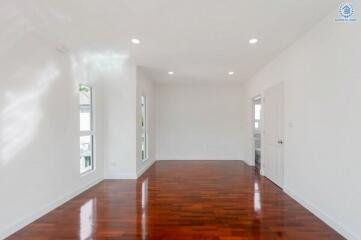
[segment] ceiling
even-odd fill
[[[23,9],[34,25],[47,35],[56,40],[59,45],[65,46],[72,51],[81,52],[91,51],[96,52],[109,51],[122,54],[127,54],[135,64],[143,66],[146,72],[151,75],[153,79],[162,82],[188,82],[195,81],[238,82],[244,81],[250,78],[263,66],[287,47],[330,12],[337,9],[337,0],[176,0],[26,0],[11,0],[12,3]],[[258,38],[259,42],[255,45],[248,44],[249,38]],[[138,46],[130,43],[132,38],[139,38],[141,42]],[[175,71],[174,75],[168,75],[167,71]],[[228,75],[228,71],[235,71],[233,76]]]

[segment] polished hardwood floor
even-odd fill
[[[261,239],[324,240],[343,239],[342,237],[296,202],[289,197],[279,188],[265,178],[260,176],[255,169],[246,165],[239,161],[161,161],[154,164],[139,180],[106,180],[102,182],[26,227],[9,238],[23,240],[72,239],[104,239],[113,240],[117,239],[132,240],[158,239],[169,240],[230,240]]]

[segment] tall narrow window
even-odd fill
[[[148,142],[147,123],[147,100],[146,96],[142,96],[141,99],[141,129],[142,127],[141,135],[141,139],[142,143],[141,148],[141,157],[143,161],[146,161],[148,158]]]
[[[254,125],[255,123],[254,127],[257,131],[260,127],[261,113],[261,111],[262,105],[257,103],[257,104],[254,105],[254,111],[255,115],[254,118],[255,120]]]
[[[93,117],[93,110],[92,91],[91,87],[83,84],[79,84],[79,99],[80,121],[80,172],[81,174],[85,173],[94,169],[94,163],[93,150],[94,140]]]

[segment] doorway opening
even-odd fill
[[[253,98],[253,102],[252,107],[253,105],[253,131],[254,151],[254,160],[256,169],[259,170],[261,169],[261,136],[262,138],[261,129],[261,119],[262,113],[261,115],[262,105],[262,100],[261,96],[258,96]]]

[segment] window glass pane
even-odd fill
[[[92,96],[91,88],[88,86],[84,85],[80,85],[79,90],[80,111],[80,131],[90,131],[92,130],[91,126],[92,118],[91,119],[92,113],[92,109],[91,104],[92,104],[91,100]]]
[[[147,101],[146,96],[142,96],[141,99],[141,125],[142,129],[141,138],[142,143],[141,144],[141,157],[144,162],[148,157],[148,153],[147,130],[147,113],[146,109],[147,107]]]
[[[255,129],[258,129],[259,127],[259,122],[257,120],[255,123]]]
[[[145,134],[142,134],[142,143],[141,148],[142,160],[146,159],[146,148],[145,144],[146,144],[145,138]]]
[[[88,171],[93,169],[93,136],[80,136],[80,173],[84,173]]]
[[[261,104],[256,104],[255,107],[255,120],[260,120],[261,118]]]
[[[146,129],[145,128],[146,122],[145,117],[146,119],[146,101],[145,96],[142,96],[141,99],[141,107],[142,117],[141,115],[142,119],[142,124],[141,122],[142,128]]]

